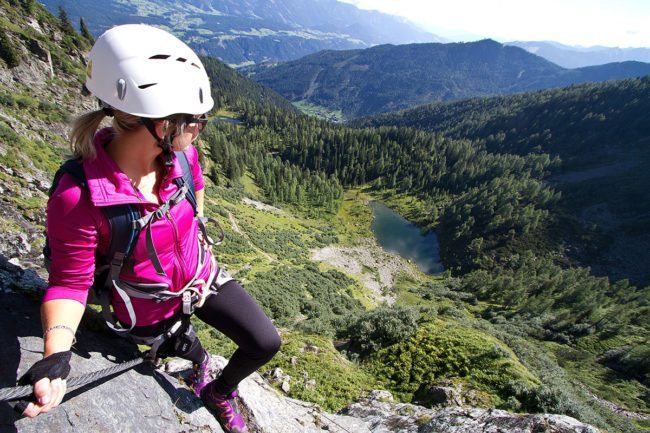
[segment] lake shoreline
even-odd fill
[[[424,232],[415,224],[407,220],[401,215],[380,201],[373,200],[368,203],[372,211],[373,218],[371,226],[372,231],[379,246],[389,253],[398,254],[406,260],[413,262],[422,272],[428,275],[439,275],[445,270],[440,257],[440,249],[436,233],[432,231]]]

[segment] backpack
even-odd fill
[[[126,336],[135,324],[135,314],[132,315],[132,327],[127,329],[119,326],[110,308],[112,289],[115,281],[119,281],[119,275],[126,260],[130,257],[141,230],[151,222],[153,213],[143,217],[137,206],[132,204],[119,204],[101,207],[109,223],[110,231],[109,245],[105,255],[96,257],[96,268],[93,283],[89,291],[88,303],[102,305],[102,314],[108,326],[119,335]],[[183,151],[175,151],[176,156],[182,168],[183,176],[174,180],[180,190],[169,200],[158,208],[168,208],[184,199],[188,200],[192,206],[196,217],[197,211],[196,194],[193,177],[187,157]],[[87,189],[87,182],[81,159],[71,159],[62,164],[55,174],[53,182],[48,194],[52,196],[64,174],[70,175],[82,188]],[[131,287],[123,290],[115,284],[116,289],[127,305],[130,314],[130,297],[166,300],[179,294],[160,296],[153,292],[144,292]],[[45,266],[49,272],[51,260],[51,249],[46,235],[45,245],[43,251]],[[209,237],[204,223],[199,225],[203,234],[211,245],[215,243]],[[192,308],[186,308],[184,304],[184,312],[189,309],[191,314]],[[159,262],[153,266],[160,267]],[[185,296],[182,297],[185,305]],[[223,240],[223,232],[220,241]]]

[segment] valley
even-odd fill
[[[282,395],[315,403],[330,411],[339,411],[376,388],[390,391],[398,401],[442,409],[447,406],[496,408],[518,413],[553,413],[571,416],[605,431],[635,433],[649,430],[650,398],[650,295],[647,270],[648,165],[648,109],[650,78],[643,77],[427,105],[344,124],[302,114],[288,100],[212,58],[204,58],[217,104],[197,145],[206,184],[206,214],[218,221],[227,239],[215,249],[219,262],[239,279],[280,329],[283,348],[261,374],[280,368],[291,378],[289,387],[274,384]],[[13,49],[22,54],[18,66],[0,59],[0,254],[8,260],[45,275],[41,262],[47,191],[56,168],[65,159],[68,122],[75,114],[95,107],[93,99],[82,96],[83,56],[91,43],[76,33],[65,33],[58,19],[37,4],[0,0],[1,24]],[[382,251],[373,234],[373,199],[438,237],[444,272],[428,275],[404,258]],[[235,349],[233,342],[196,320],[197,331],[210,352],[228,357]],[[312,95],[338,90],[296,73],[298,85],[306,83]],[[435,400],[437,388],[453,389],[455,398],[441,402]],[[501,58],[499,64],[523,80],[520,70]],[[325,115],[340,120],[347,110],[337,106]],[[492,41],[482,43],[499,54],[506,49]],[[302,100],[314,113],[323,106]],[[346,52],[322,53],[345,60]],[[540,68],[558,69],[537,59]],[[410,76],[400,76],[401,83],[415,82]],[[387,98],[383,107],[400,105]]]

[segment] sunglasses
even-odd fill
[[[208,122],[207,114],[203,114],[199,116],[188,114],[183,119],[185,126],[193,127],[197,125],[199,134],[204,129]]]

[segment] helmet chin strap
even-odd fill
[[[141,120],[142,123],[156,140],[158,146],[162,149],[165,162],[167,166],[173,165],[172,153],[173,146],[172,142],[175,137],[175,133],[170,136],[166,136],[163,138],[159,137],[156,131],[155,125],[152,119],[142,117]]]

